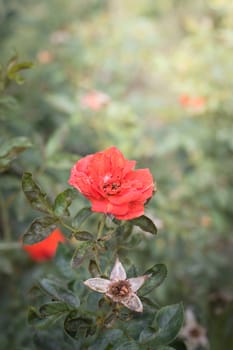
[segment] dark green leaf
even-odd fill
[[[140,296],[140,298],[144,306],[148,306],[149,310],[151,311],[151,310],[155,311],[156,309],[156,311],[159,310],[160,306],[155,302],[152,300],[151,299],[151,298]]]
[[[142,331],[140,335],[140,341],[143,343],[148,343],[152,345],[166,345],[170,343],[175,339],[178,334],[183,323],[184,317],[183,307],[181,303],[173,305],[166,306],[160,309],[157,313],[151,326],[155,328],[153,332],[152,328],[148,329]]]
[[[46,216],[47,217],[43,217],[35,219],[25,233],[23,237],[23,243],[29,245],[40,242],[41,241],[48,237],[51,233],[56,227],[56,219],[52,217]]]
[[[41,329],[46,329],[58,320],[61,316],[61,314],[52,315],[49,317],[43,317],[34,307],[30,307],[29,309],[28,316],[28,323],[32,326],[34,326]]]
[[[95,260],[90,260],[89,264],[88,269],[92,277],[95,277],[100,276],[100,272]]]
[[[81,243],[80,243],[78,247],[76,249],[72,258],[71,263],[72,268],[76,268],[80,266],[82,264],[86,257],[91,251],[93,245],[92,242],[88,241],[85,242]]]
[[[62,284],[57,281],[53,281],[45,278],[38,282],[39,287],[43,290],[43,291],[54,299],[58,301],[66,303],[72,307],[77,309],[80,305],[80,303],[79,298],[70,291]]]
[[[151,268],[149,269],[143,274],[151,276],[146,280],[146,281],[140,290],[138,294],[141,296],[144,296],[149,293],[154,289],[156,288],[163,282],[167,275],[167,269],[165,265],[163,264],[156,264]]]
[[[32,145],[28,138],[24,137],[15,137],[4,143],[0,146],[0,170],[5,170],[9,165],[12,160],[17,157],[18,154],[22,152],[31,147],[32,147]]]
[[[59,275],[61,275],[61,278],[72,280],[76,275],[75,271],[72,270],[70,264],[70,259],[73,249],[70,245],[66,244],[59,244],[56,251],[56,254],[53,260],[54,267],[55,267],[55,265],[59,272]]]
[[[86,231],[78,231],[80,232],[76,232],[74,235],[77,240],[82,241],[94,241],[95,239],[95,237],[90,233]]]
[[[125,221],[123,225],[122,224],[123,228],[122,236],[124,240],[128,239],[131,234],[133,230],[133,224],[129,221]]]
[[[155,225],[151,219],[144,215],[141,216],[132,220],[130,220],[130,224],[131,223],[134,225],[138,226],[144,231],[149,232],[153,234],[155,234],[157,233],[157,229]]]
[[[130,249],[134,248],[139,245],[142,241],[144,237],[143,233],[140,233],[138,232],[134,234],[130,237],[130,240],[125,243],[127,243],[127,247],[126,245],[122,246],[126,248],[124,249],[132,248]]]
[[[107,328],[111,328],[114,322],[115,319],[116,321],[116,315],[113,313],[111,313],[111,314],[107,316],[104,320],[104,326]]]
[[[85,220],[93,213],[90,207],[85,207],[78,212],[73,219],[72,223],[72,227],[74,227],[74,229],[78,229]]]
[[[40,297],[44,294],[43,293],[39,287],[38,285],[34,285],[29,289],[28,293],[31,298],[35,299]]]
[[[62,192],[56,197],[54,205],[54,214],[59,217],[64,216],[69,216],[69,212],[68,209],[72,202],[73,198],[73,191],[70,189],[66,189],[66,190]]]
[[[35,326],[41,323],[43,323],[43,318],[40,314],[34,307],[30,307],[28,313],[28,320],[29,324],[34,326],[35,324]]]
[[[133,263],[133,265],[131,265],[129,269],[127,271],[127,277],[129,278],[134,277],[138,275],[138,272],[136,267]]]
[[[19,153],[30,147],[32,147],[32,144],[28,138],[24,137],[15,137],[2,144],[0,147],[0,157],[6,157],[13,158]]]
[[[131,341],[127,341],[123,343],[115,349],[118,350],[141,350],[141,349],[137,343],[133,340],[129,340]]]
[[[188,350],[187,346],[185,345],[188,345],[184,343],[184,341],[178,338],[176,339],[171,343],[172,347],[171,349],[174,350]]]
[[[6,170],[9,166],[11,162],[11,159],[7,158],[0,158],[0,171],[2,172]]]
[[[118,345],[122,344],[123,341],[127,341],[126,337],[121,329],[107,329],[103,332],[99,332],[98,338],[96,339],[95,340],[94,344],[93,344],[90,346],[89,346],[88,350],[108,350],[113,349]]]
[[[51,214],[53,213],[53,210],[51,205],[47,198],[47,194],[43,192],[33,179],[31,173],[24,172],[22,179],[22,187],[25,194],[25,195],[33,208],[40,211]]]
[[[66,303],[58,301],[54,301],[54,302],[47,303],[41,306],[39,311],[42,316],[49,316],[49,315],[65,313],[65,312],[69,311],[69,308],[68,308]]]
[[[155,339],[156,335],[156,334],[155,330],[150,327],[151,328],[146,328],[142,330],[139,337],[139,341],[141,344],[145,344],[154,339]]]
[[[72,318],[69,314],[65,320],[64,325],[65,332],[66,331],[67,332],[69,336],[76,339],[81,336],[81,335],[86,336],[89,334],[94,332],[95,330],[95,325],[93,325],[92,320],[88,318],[84,317],[80,317]]]

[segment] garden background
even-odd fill
[[[155,222],[159,229],[156,239],[141,242],[139,252],[129,252],[139,266],[147,267],[156,262],[167,263],[168,273],[166,281],[155,293],[160,304],[176,303],[182,300],[186,309],[192,309],[199,324],[206,329],[210,350],[219,350],[233,345],[232,250],[233,144],[232,122],[233,102],[233,4],[231,0],[162,0],[66,0],[0,0],[1,71],[0,122],[0,163],[1,167],[0,196],[0,349],[25,350],[75,349],[75,345],[64,342],[61,328],[57,327],[52,331],[36,330],[27,324],[27,309],[31,302],[29,290],[35,280],[56,270],[65,275],[68,268],[60,262],[34,263],[21,248],[20,238],[35,215],[25,198],[21,188],[21,178],[24,171],[31,171],[52,199],[67,186],[70,169],[79,157],[102,150],[112,145],[118,147],[128,159],[136,159],[139,168],[149,167],[157,184],[158,190],[151,202],[147,213]],[[33,62],[33,67],[27,71],[10,75],[4,87],[5,71],[16,62]],[[77,208],[86,203],[84,198],[78,197]],[[205,349],[200,344],[194,349]],[[20,77],[26,78],[23,85]]]

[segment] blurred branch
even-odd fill
[[[0,245],[0,252],[3,251],[13,250],[17,249],[21,249],[22,246],[21,243],[17,242],[1,242]]]
[[[11,239],[11,235],[9,222],[9,218],[8,211],[5,204],[5,201],[1,193],[0,194],[0,204],[1,218],[1,222],[3,234],[3,239],[6,241],[10,241]]]

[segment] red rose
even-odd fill
[[[182,106],[188,108],[190,108],[197,111],[200,110],[205,107],[206,103],[206,102],[205,98],[201,96],[199,97],[194,97],[187,95],[182,95],[179,97],[179,101]]]
[[[47,260],[49,260],[55,256],[57,248],[59,242],[64,242],[65,238],[59,228],[56,228],[47,238],[42,241],[39,242],[32,245],[23,245],[23,249],[28,252],[29,256],[35,261],[39,262]]]
[[[154,188],[153,179],[149,169],[144,169],[134,170],[136,162],[125,159],[122,153],[115,147],[111,147],[106,150],[92,155],[89,155],[79,160],[74,166],[71,171],[69,183],[91,201],[93,211],[107,213],[114,215],[117,219],[124,220],[132,219],[140,216],[144,214],[144,203],[152,196]]]

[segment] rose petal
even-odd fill
[[[144,214],[144,207],[143,203],[134,202],[130,203],[129,204],[128,213],[121,215],[115,215],[116,218],[120,220],[129,220],[134,218],[139,217]]]
[[[148,276],[146,275],[142,276],[141,276],[133,278],[128,279],[128,281],[130,284],[132,291],[135,292],[141,287],[148,278]]]
[[[112,170],[114,170],[114,172],[118,170],[120,170],[124,169],[126,163],[128,162],[124,157],[120,150],[119,150],[114,146],[107,149],[106,154],[106,156],[110,158]]]
[[[142,312],[143,310],[143,306],[140,299],[139,298],[135,293],[132,293],[130,296],[120,301],[124,306],[134,311],[138,312]]]
[[[134,188],[141,192],[142,199],[147,199],[151,197],[156,186],[155,185],[153,181],[153,178],[149,170],[150,169],[137,169],[139,170],[132,171],[126,176],[124,180],[130,182],[133,188]]]
[[[109,196],[108,199],[112,204],[120,205],[131,202],[136,201],[139,199],[140,200],[142,196],[141,192],[132,188],[128,188],[127,190],[124,190],[116,196]]]
[[[96,277],[98,278],[92,278],[85,281],[83,283],[91,289],[98,292],[102,293],[106,293],[108,289],[110,282],[110,281],[106,279],[100,278]]]
[[[126,278],[126,274],[125,270],[123,266],[119,260],[118,258],[117,258],[114,266],[111,272],[110,279],[111,280],[125,280]]]
[[[113,215],[115,216],[119,215],[123,215],[127,214],[128,210],[128,204],[119,206],[117,205],[113,205],[106,200],[96,200],[90,199],[92,204],[92,211],[98,212],[102,212],[108,214],[108,213]]]

